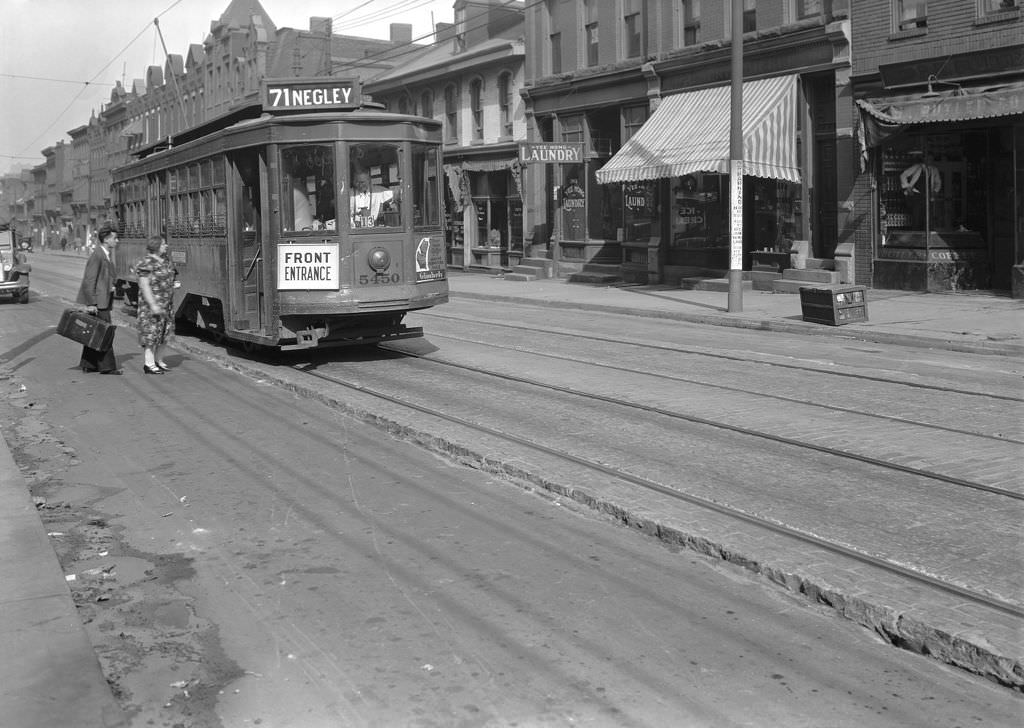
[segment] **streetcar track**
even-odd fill
[[[548,390],[667,417],[727,431],[805,450],[810,450],[831,456],[855,461],[883,469],[896,471],[965,488],[986,492],[1016,500],[1024,501],[1024,494],[1010,490],[939,473],[891,462],[870,456],[803,441],[797,439],[679,412],[599,394],[581,391],[560,385],[550,384],[515,375],[498,373],[470,365],[430,358],[413,353],[387,349],[403,356],[477,374]]]
[[[756,364],[813,373],[929,390],[939,392],[1024,403],[1024,397],[975,391],[888,378],[859,373],[836,371],[827,371],[811,366],[752,358],[674,345],[653,344],[648,342],[613,338],[576,332],[540,328],[518,324],[470,319],[429,311],[416,311],[417,314],[460,323],[465,323],[524,331],[533,334],[539,333],[587,340],[602,343],[631,346],[675,353],[688,354],[749,364]]]
[[[728,385],[712,383],[696,379],[620,366],[601,362],[545,352],[518,346],[504,345],[433,332],[430,336],[460,342],[513,351],[556,360],[585,364],[599,368],[647,376],[672,382],[683,383],[748,395],[848,414],[852,414],[891,422],[991,440],[997,442],[1024,445],[1024,440],[967,430],[890,415],[881,414],[825,403],[816,402],[783,395],[767,393]],[[389,348],[385,344],[383,348],[403,354],[406,352]]]
[[[509,441],[624,481],[658,494],[724,515],[764,529],[772,533],[791,538],[931,587],[963,598],[1017,618],[1024,618],[1024,607],[907,567],[882,557],[874,556],[854,548],[787,525],[702,496],[679,490],[640,476],[510,433],[487,426],[356,383],[343,380],[316,370],[314,364],[298,364],[291,367],[294,371],[478,432]],[[875,460],[881,466],[918,474],[913,470]],[[1005,492],[1009,497],[1024,499],[1016,493]],[[727,425],[725,429],[743,431]],[[699,418],[694,418],[695,422],[704,422]],[[717,423],[709,423],[713,426],[722,427]]]

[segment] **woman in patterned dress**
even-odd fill
[[[176,271],[166,258],[167,244],[162,236],[157,235],[150,238],[146,246],[148,255],[135,264],[140,293],[137,319],[139,342],[144,351],[144,373],[149,374],[164,374],[169,368],[162,358],[162,349],[173,325],[173,290],[175,286]]]

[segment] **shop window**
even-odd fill
[[[334,149],[332,145],[322,144],[318,145],[297,145],[284,147],[281,151],[282,179],[282,230],[290,232],[333,229],[336,225]]]
[[[678,42],[682,47],[697,45],[701,40],[701,0],[679,0],[679,19]]]
[[[658,217],[655,203],[657,186],[657,182],[647,181],[626,183],[622,186],[624,218],[623,233],[623,241],[628,242],[648,242],[651,237],[659,235],[658,226]]]
[[[728,268],[729,252],[729,240],[726,216],[729,188],[727,175],[695,172],[672,180],[671,187],[669,237],[666,262],[670,265],[705,265],[712,268]]]
[[[927,28],[927,0],[894,0],[894,25],[897,32],[909,31]]]
[[[798,213],[800,185],[786,181],[755,177],[744,177],[744,251],[767,251],[789,254],[794,240],[798,237]]]
[[[906,139],[885,149],[882,156],[881,217],[884,221],[883,246],[906,233],[979,231],[985,227],[985,216],[972,216],[971,212],[986,208],[984,204],[972,205],[970,197],[982,188],[974,169],[982,167],[979,162],[968,163],[963,152],[964,143],[960,134]]]

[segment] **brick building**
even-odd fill
[[[631,280],[675,282],[690,275],[725,271],[731,266],[727,214],[730,62],[732,0],[625,0],[613,3],[590,0],[547,0],[528,5],[526,101],[531,140],[583,144],[585,159],[579,164],[550,166],[530,192],[528,206],[538,208],[534,242],[559,237],[549,245],[563,272],[605,266]],[[840,162],[853,157],[852,106],[849,93],[850,29],[846,2],[813,0],[746,0],[743,19],[744,81],[744,268],[750,270],[752,251],[788,249],[793,240],[808,240],[814,257],[831,257],[849,218],[846,201],[853,183],[853,170]],[[561,191],[561,208],[550,201],[556,187]]]
[[[446,195],[448,263],[454,267],[496,269],[513,265],[524,256],[524,221],[521,167],[518,161],[518,142],[526,140],[526,122],[520,90],[523,84],[525,49],[523,39],[523,3],[500,0],[458,0],[454,5],[454,25],[439,25],[434,47],[403,56],[402,64],[364,84],[364,90],[392,111],[443,119],[445,126],[444,168],[447,180]]]
[[[859,173],[852,201],[856,209],[852,233],[856,241],[858,270],[874,287],[917,290],[1010,289],[1024,259],[1024,15],[1018,0],[858,0],[852,7],[854,73],[851,80],[858,113]]]

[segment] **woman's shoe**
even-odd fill
[[[152,367],[144,364],[144,374],[157,374],[161,375],[165,372],[157,366]]]
[[[171,369],[170,368],[166,363],[161,361],[157,361],[155,365],[156,365],[156,367],[165,372],[169,371]]]

